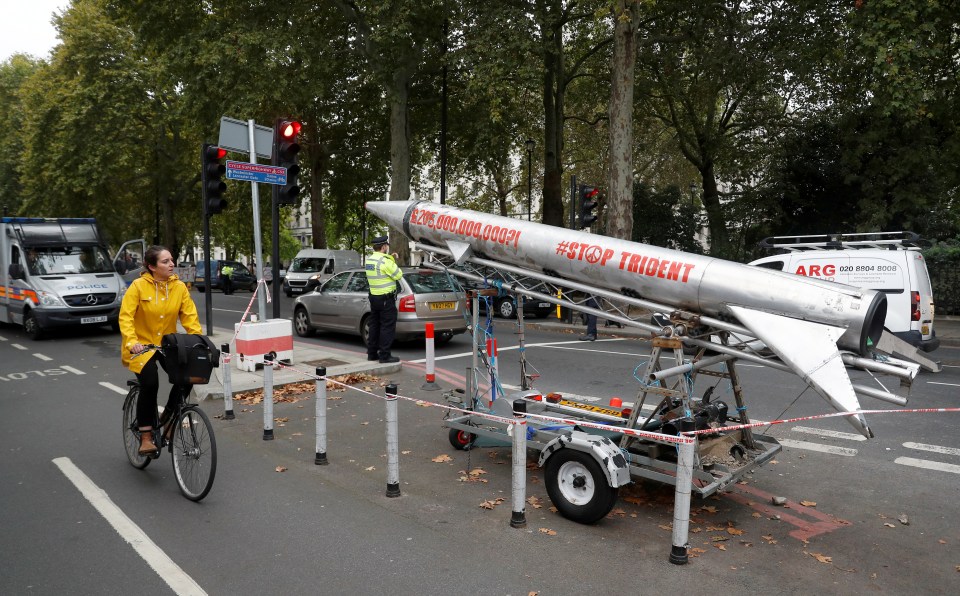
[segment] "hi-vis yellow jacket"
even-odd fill
[[[376,251],[366,257],[365,271],[369,286],[369,291],[371,295],[384,295],[392,293],[396,291],[396,282],[402,278],[402,272],[397,265],[392,256],[378,251]]]

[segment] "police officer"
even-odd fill
[[[226,295],[233,294],[232,281],[233,267],[225,263],[221,268],[220,277],[222,291]]]
[[[373,252],[366,257],[365,270],[369,287],[369,299],[371,306],[371,314],[368,341],[368,360],[377,360],[381,363],[399,362],[399,358],[391,355],[390,350],[394,340],[397,317],[396,296],[402,274],[392,255],[388,254],[389,246],[387,236],[379,236],[372,239]]]

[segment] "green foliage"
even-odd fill
[[[960,245],[956,241],[949,243],[940,243],[929,249],[923,251],[932,283],[936,315],[960,315]]]
[[[695,200],[689,193],[685,197],[677,186],[668,186],[662,189],[655,189],[643,183],[637,183],[634,187],[634,198],[633,202],[634,216],[632,241],[699,254],[703,254],[703,247],[697,237],[706,223]]]

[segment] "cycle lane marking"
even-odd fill
[[[51,361],[54,359],[50,357],[40,353],[34,353],[33,356],[41,360],[46,361]]]
[[[128,389],[120,387],[114,384],[109,382],[105,382],[101,381],[98,384],[105,388],[115,392],[121,395],[125,395],[128,393]]]
[[[51,460],[80,492],[84,497],[118,533],[128,543],[177,595],[206,595],[205,591],[154,543],[110,498],[105,491],[100,488],[67,457],[62,457]]]

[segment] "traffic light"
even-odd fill
[[[579,190],[580,202],[580,214],[579,225],[580,229],[587,228],[596,221],[597,216],[594,212],[599,205],[600,191],[595,187],[585,185],[581,185]]]
[[[212,144],[202,144],[201,161],[202,165],[201,176],[203,209],[204,215],[208,216],[221,213],[227,206],[227,202],[222,196],[226,189],[226,185],[222,178],[226,170],[225,165],[221,162],[226,156],[226,150]]]
[[[297,204],[300,188],[297,183],[297,177],[300,171],[298,163],[298,154],[301,148],[296,139],[301,129],[301,122],[283,119],[277,119],[274,128],[274,140],[272,165],[283,167],[287,169],[286,185],[274,185],[273,190],[276,204],[280,205],[284,204],[291,205]]]

